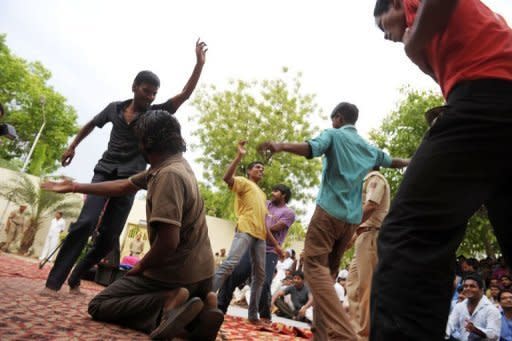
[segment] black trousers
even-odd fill
[[[476,210],[485,205],[503,254],[508,264],[512,264],[512,231],[510,224],[512,220],[512,106],[512,82],[497,80],[479,80],[460,83],[450,94],[447,102],[448,109],[427,133],[412,159],[382,227],[378,242],[378,253],[379,261],[373,280],[371,300],[371,340],[443,340],[452,292],[455,266],[455,253],[464,236],[468,220]]]
[[[54,290],[59,290],[73,267],[88,239],[95,229],[102,210],[107,200],[109,201],[104,214],[102,222],[99,228],[99,234],[93,246],[86,255],[75,268],[68,282],[71,287],[75,287],[79,285],[81,275],[88,270],[106,256],[118,242],[119,236],[123,229],[134,200],[134,195],[118,197],[103,197],[92,195],[87,195],[84,205],[76,222],[70,226],[69,232],[56,258],[55,262],[46,282],[47,287]],[[92,181],[94,183],[122,179],[115,174],[108,174],[95,172]]]
[[[211,291],[212,281],[211,277],[196,283],[182,285],[166,283],[142,276],[124,276],[113,283],[97,295],[89,302],[88,311],[91,316],[94,320],[118,324],[137,330],[149,333],[155,329],[160,323],[162,309],[168,296],[168,292],[182,287],[187,289],[190,293],[190,297],[198,297],[204,301],[207,295]]]

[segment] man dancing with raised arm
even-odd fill
[[[286,143],[266,142],[259,146],[260,151],[269,151],[273,153],[288,152],[310,158],[324,155],[322,179],[316,202],[317,206],[309,224],[304,247],[304,267],[305,279],[313,295],[314,305],[314,340],[357,340],[353,330],[334,288],[334,282],[339,270],[340,261],[344,251],[362,217],[362,183],[366,174],[376,166],[399,168],[407,165],[408,160],[392,159],[384,152],[369,144],[358,135],[355,126],[358,116],[358,108],[353,104],[342,102],[335,107],[331,115],[333,128],[324,130],[320,135],[304,143]]]
[[[237,155],[228,168],[223,179],[235,194],[235,209],[237,220],[235,235],[227,257],[218,268],[213,280],[213,291],[215,292],[221,288],[224,282],[231,274],[246,251],[250,251],[251,263],[251,292],[248,313],[248,318],[251,323],[259,323],[258,312],[260,298],[265,279],[266,243],[267,238],[280,255],[282,251],[278,243],[271,233],[267,233],[267,228],[265,224],[265,217],[267,213],[266,196],[258,185],[264,174],[264,165],[258,161],[250,163],[247,167],[247,178],[235,175],[236,170],[246,152],[246,140],[238,143]]]
[[[379,262],[373,280],[371,303],[371,340],[443,340],[453,287],[455,253],[464,236],[468,220],[484,203],[506,261],[512,265],[512,231],[509,226],[512,216],[510,193],[512,189],[512,160],[509,156],[512,145],[512,31],[503,18],[478,0],[377,0],[374,12],[375,21],[384,34],[384,38],[404,44],[405,53],[423,72],[431,76],[439,85],[448,105],[425,136],[414,156],[384,222],[378,243]]]
[[[207,229],[205,210],[194,173],[182,154],[186,150],[178,121],[170,114],[162,110],[153,110],[140,117],[136,127],[136,133],[142,146],[144,155],[150,163],[151,168],[129,178],[90,184],[83,184],[66,181],[61,183],[51,182],[42,184],[43,189],[64,193],[72,192],[115,197],[134,193],[141,189],[147,189],[146,206],[150,249],[138,263],[126,275],[109,286],[90,301],[88,310],[93,319],[122,325],[151,334],[152,339],[170,339],[182,333],[190,322],[198,317],[198,324],[188,337],[195,340],[214,340],[223,319],[223,313],[216,308],[216,296],[211,291],[211,281],[214,271],[214,260]]]
[[[268,230],[274,237],[281,247],[285,239],[289,229],[295,220],[295,212],[287,205],[292,195],[290,188],[283,184],[277,184],[272,189],[272,193],[271,200],[267,200],[267,207],[268,213],[265,218],[265,223]],[[220,288],[218,296],[218,307],[225,313],[229,307],[235,288],[247,281],[251,274],[251,260],[249,249],[243,256],[229,277],[225,280],[224,285]],[[260,318],[267,323],[271,321],[271,285],[279,256],[276,251],[274,245],[268,242],[266,246],[265,267],[265,281],[263,287],[259,304],[259,308]]]
[[[75,155],[75,150],[79,143],[97,127],[101,128],[108,122],[112,122],[112,129],[107,149],[94,169],[93,183],[122,179],[126,178],[145,169],[147,164],[138,147],[138,141],[134,134],[133,127],[141,116],[149,109],[161,109],[174,113],[190,97],[198,82],[205,60],[206,47],[205,43],[197,40],[195,50],[197,62],[190,78],[181,92],[164,103],[156,105],[151,105],[157,94],[160,84],[159,78],[153,73],[149,71],[142,71],[136,76],[132,86],[133,98],[129,100],[118,102],[112,102],[81,129],[62,158],[62,166],[68,166]],[[99,228],[99,234],[92,248],[75,268],[68,280],[71,293],[79,293],[80,279],[83,273],[87,271],[108,254],[117,243],[133,203],[134,195],[130,194],[112,198],[93,195],[88,195],[77,221],[70,226],[68,234],[57,256],[53,267],[47,279],[45,288],[40,294],[54,296],[63,284],[85,245],[88,238],[94,230],[102,210],[106,203],[105,212]]]

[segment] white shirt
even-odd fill
[[[291,266],[293,265],[293,259],[291,258],[287,258],[282,261],[279,260],[276,265],[276,271],[277,271],[276,275],[274,279],[280,282],[281,280],[285,278],[286,274],[285,275],[285,270],[290,270]],[[293,272],[294,270],[295,269],[291,269]]]
[[[54,218],[51,221],[51,225],[49,231],[50,234],[58,234],[63,231],[65,230],[65,220],[62,218],[58,219]]]
[[[490,340],[494,341],[499,339],[501,327],[501,315],[498,309],[491,303],[487,297],[482,296],[472,315],[470,315],[467,307],[468,299],[456,304],[449,317],[446,332],[447,338],[452,335],[458,340],[467,341],[470,334],[465,328],[467,321],[471,321],[474,325],[477,328],[487,335],[484,340]]]
[[[338,297],[341,302],[344,302],[345,298],[345,290],[341,284],[337,282],[334,285],[335,290]]]

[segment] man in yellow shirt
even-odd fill
[[[218,267],[213,280],[213,287],[212,291],[216,292],[230,275],[246,251],[250,250],[252,269],[251,293],[248,314],[249,320],[254,323],[259,322],[258,316],[259,302],[265,278],[265,268],[266,240],[273,244],[278,254],[282,253],[279,245],[271,233],[267,233],[265,222],[265,217],[267,213],[266,196],[258,185],[264,174],[264,165],[258,161],[250,163],[247,168],[247,178],[235,175],[236,169],[246,153],[245,145],[247,141],[241,141],[238,145],[237,155],[222,178],[236,195],[235,200],[235,211],[237,218],[237,224],[234,238],[227,259]]]

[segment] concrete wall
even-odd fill
[[[220,248],[224,248],[228,251],[234,235],[235,223],[230,221],[214,217],[207,216],[208,233],[212,246],[213,253],[219,252]],[[145,200],[142,196],[138,196],[135,200],[127,221],[127,224],[120,237],[121,256],[125,256],[128,252],[128,246],[130,243],[131,239],[128,235],[129,230],[128,225],[133,224],[145,229],[146,223],[146,207]],[[149,244],[144,247],[144,252],[148,252]]]
[[[209,235],[214,253],[219,251],[222,247],[228,250],[234,235],[234,229],[235,225],[233,222],[213,217],[207,216],[207,222],[209,229]],[[146,215],[145,204],[145,199],[142,195],[138,195],[128,217],[127,223],[120,237],[120,244],[122,248],[127,235],[128,228],[128,224],[145,224]],[[44,220],[36,235],[33,247],[33,256],[39,256],[49,229],[51,219],[53,218],[53,214]],[[5,241],[5,222],[10,212],[18,207],[18,204],[10,203],[4,198],[0,196],[0,241]],[[6,183],[12,178],[19,176],[17,172],[2,168],[0,168],[0,178],[2,183]],[[34,176],[29,175],[30,179],[35,183],[39,183],[39,178]],[[68,227],[71,222],[67,218],[66,222]],[[82,195],[77,194],[82,198]]]
[[[0,241],[5,241],[5,224],[10,212],[18,208],[19,205],[8,201],[5,197],[0,197]],[[44,219],[42,224],[36,234],[35,240],[33,246],[34,253],[33,254],[38,256],[42,250],[43,244],[49,229],[51,220],[54,216],[52,212],[52,214]],[[0,168],[0,178],[3,184],[8,183],[12,179],[19,176],[17,172],[2,168]],[[30,179],[37,185],[39,182],[39,178],[35,176],[29,175],[27,174]],[[28,207],[26,212],[31,210],[31,207]],[[21,241],[21,236],[18,236],[18,241]],[[26,222],[28,224],[28,218]]]

